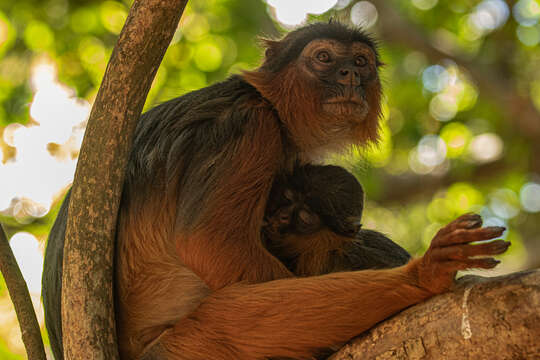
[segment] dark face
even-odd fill
[[[323,111],[333,114],[349,116],[354,114],[355,119],[363,119],[369,111],[369,104],[366,97],[366,93],[374,82],[378,83],[377,64],[374,50],[367,44],[360,42],[356,42],[349,44],[330,39],[312,40],[303,50],[299,59],[308,75],[315,79],[322,90],[322,97]]]
[[[342,168],[335,166],[304,165],[296,168],[292,174],[278,179],[274,182],[266,209],[266,228],[276,234],[294,233],[299,234],[310,234],[326,228],[345,236],[354,236],[359,229],[363,206],[363,189],[354,176]]]
[[[322,229],[323,225],[321,218],[306,202],[306,195],[294,190],[290,184],[275,184],[271,194],[270,201],[266,213],[266,222],[267,230],[277,235],[282,235],[286,233],[309,234],[316,232]]]

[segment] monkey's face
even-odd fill
[[[282,235],[286,233],[309,234],[313,233],[322,229],[323,225],[321,218],[305,202],[305,195],[288,187],[274,186],[267,209],[265,219],[265,230],[270,233],[276,235]]]
[[[312,79],[320,90],[322,108],[324,112],[342,117],[346,117],[355,122],[362,122],[366,117],[370,109],[369,92],[373,86],[375,91],[380,88],[377,72],[377,62],[374,50],[368,45],[361,42],[345,43],[330,39],[318,39],[310,42],[303,50],[300,57],[301,68],[305,71],[306,75]]]

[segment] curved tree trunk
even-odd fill
[[[64,253],[62,304],[62,324],[64,339],[64,355],[66,359],[118,359],[113,302],[113,255],[116,220],[124,178],[125,169],[135,127],[156,72],[176,29],[187,0],[135,0],[111,57],[94,105],[91,112],[78,163],[71,195]]]
[[[516,359],[540,359],[540,270],[533,270],[492,278],[485,278],[473,276],[461,278],[453,292],[440,295],[406,310],[383,322],[345,346],[329,359],[333,360],[375,359],[380,360],[397,359],[401,360],[434,359],[456,360],[471,359],[479,360]]]

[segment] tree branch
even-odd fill
[[[408,173],[400,176],[389,175],[385,173],[380,175],[383,185],[380,187],[385,190],[375,199],[378,203],[385,204],[393,203],[402,204],[407,203],[421,197],[429,198],[442,188],[447,187],[454,183],[462,181],[471,181],[476,184],[493,180],[493,178],[516,168],[516,164],[511,165],[503,159],[496,161],[484,164],[477,165],[463,172],[453,171],[442,176],[432,175],[420,175]]]
[[[62,326],[64,337],[64,355],[66,359],[118,359],[113,303],[113,255],[116,221],[128,155],[131,148],[134,130],[153,79],[176,29],[187,0],[135,0],[111,57],[89,119],[79,158],[71,195],[64,253],[62,303]]]
[[[343,347],[339,352],[332,356],[330,360],[379,359],[445,359],[449,360],[474,359],[540,359],[540,343],[537,338],[540,333],[540,270],[533,270],[492,278],[485,278],[474,276],[467,276],[459,281],[453,292],[440,295],[404,311],[380,324]]]
[[[46,360],[43,342],[41,336],[40,329],[33,306],[26,282],[23,277],[4,231],[0,223],[0,271],[3,276],[7,286],[9,294],[14,305],[15,311],[18,319],[24,345],[29,359],[36,360]]]

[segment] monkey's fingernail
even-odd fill
[[[480,219],[476,219],[474,220],[470,220],[465,223],[465,227],[468,228],[474,228],[478,227],[482,224],[482,220]]]
[[[497,240],[493,243],[494,249],[493,248],[494,252],[493,254],[496,254],[505,252],[508,248],[510,244],[510,242],[508,242],[501,240]]]
[[[488,232],[495,233],[500,233],[502,234],[506,229],[506,227],[496,226],[490,226],[485,228]]]

